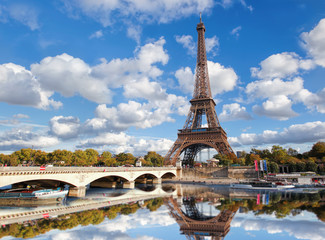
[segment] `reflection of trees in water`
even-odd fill
[[[290,215],[294,216],[298,215],[305,210],[314,213],[317,217],[321,221],[325,222],[325,190],[317,193],[307,194],[297,193],[291,192],[289,196],[282,197],[282,193],[277,192],[269,195],[269,204],[258,204],[256,199],[235,200],[228,200],[230,199],[223,200],[221,205],[217,208],[221,210],[228,209],[235,209],[239,207],[241,208],[241,212],[246,212],[253,211],[257,215],[261,215],[265,214],[269,215],[274,214],[278,218],[283,218]]]
[[[53,219],[44,219],[29,221],[22,224],[13,224],[0,228],[0,238],[7,236],[10,236],[18,238],[31,238],[41,234],[44,234],[49,231],[53,229],[65,230],[74,228],[80,225],[85,226],[92,224],[92,225],[96,225],[101,223],[106,219],[104,218],[112,219],[116,218],[119,214],[126,215],[135,213],[138,209],[142,208],[146,208],[152,211],[157,210],[163,203],[163,198],[154,198],[156,199],[146,200],[140,205],[139,203],[116,205],[111,207],[100,209],[91,210],[75,213],[63,215]]]

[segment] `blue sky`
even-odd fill
[[[183,128],[193,90],[196,59],[197,25],[200,11],[206,28],[206,40],[209,72],[213,96],[217,104],[216,109],[221,125],[227,131],[229,143],[235,151],[270,147],[275,144],[295,148],[301,152],[308,151],[313,143],[324,140],[325,132],[324,114],[325,110],[325,0],[178,0],[173,1],[163,0],[152,1],[146,0],[71,0],[37,1],[1,0],[0,8],[0,152],[8,153],[27,147],[49,151],[56,149],[66,149],[70,150],[92,148],[100,152],[106,150],[116,153],[125,152],[142,155],[149,151],[156,151],[164,155],[177,137],[177,129]]]

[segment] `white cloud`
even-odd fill
[[[13,5],[9,5],[6,9],[7,10],[10,17],[24,25],[28,26],[31,30],[34,30],[39,29],[38,17],[38,13],[36,9],[33,7],[29,5],[25,4],[11,4]]]
[[[306,143],[310,142],[313,143],[319,141],[324,141],[325,131],[325,122],[318,121],[314,122],[309,122],[302,124],[298,124],[292,125],[288,128],[285,128],[282,132],[266,130],[261,134],[248,133],[242,134],[238,137],[230,137],[228,138],[230,145],[234,146],[247,145],[253,145],[274,144],[297,143]]]
[[[96,118],[104,119],[108,120],[105,126],[108,126],[109,130],[122,131],[127,129],[132,126],[139,128],[149,128],[154,126],[159,125],[164,122],[172,122],[175,120],[170,117],[170,114],[176,113],[180,115],[185,115],[189,108],[187,99],[174,95],[170,94],[166,96],[166,99],[159,100],[147,103],[141,103],[133,101],[129,101],[128,103],[121,103],[116,107],[107,108],[105,104],[99,105],[96,109]]]
[[[127,36],[132,39],[134,39],[137,43],[138,44],[140,43],[140,39],[142,31],[142,29],[140,25],[137,25],[129,24],[129,27],[127,29]]]
[[[239,2],[243,7],[248,9],[248,10],[252,12],[253,11],[253,7],[251,5],[247,5],[247,2],[246,4],[245,0],[221,0],[216,3],[218,4],[225,8],[229,8],[235,4],[235,3]]]
[[[210,80],[210,82],[212,94],[214,96],[221,93],[230,91],[234,89],[237,83],[238,77],[233,68],[229,67],[227,68],[218,63],[215,63],[211,61],[208,61],[208,68]]]
[[[92,76],[103,81],[112,88],[117,88],[129,83],[130,82],[135,82],[142,79],[144,77],[155,79],[162,74],[162,71],[153,64],[160,63],[164,65],[168,63],[169,57],[167,53],[163,47],[166,41],[162,38],[161,38],[155,42],[146,44],[140,48],[136,53],[135,58],[125,59],[114,59],[109,62],[102,58],[102,63],[92,68],[91,75]]]
[[[128,82],[130,83],[124,85],[124,96],[128,98],[140,98],[147,99],[151,101],[156,100],[162,100],[166,99],[167,95],[164,89],[162,89],[159,83],[155,82],[150,82],[148,78],[142,78],[137,81]]]
[[[177,35],[176,38],[176,42],[177,42],[183,45],[184,48],[188,50],[188,54],[193,55],[194,55],[196,54],[196,50],[197,48],[192,36],[190,35],[183,35],[181,36]],[[207,53],[212,52],[213,55],[215,55],[218,49],[219,45],[219,39],[215,36],[214,36],[210,38],[206,38],[205,41],[206,51]]]
[[[239,26],[235,28],[230,32],[230,34],[235,36],[237,39],[239,36],[239,32],[242,28],[243,27]]]
[[[252,76],[262,79],[277,78],[283,78],[292,76],[297,75],[300,69],[307,70],[313,69],[314,65],[312,61],[307,59],[308,60],[301,59],[296,53],[290,52],[285,52],[281,53],[272,55],[260,63],[261,68],[254,68],[256,67],[251,68],[251,72]]]
[[[103,33],[102,30],[99,30],[93,33],[89,36],[90,39],[97,38],[97,39],[103,37]]]
[[[214,0],[180,0],[176,1],[162,0],[153,1],[143,0],[141,1],[137,0],[119,1],[115,0],[111,1],[103,0],[99,0],[95,1],[91,0],[84,0],[80,1],[74,0],[73,1],[63,0],[65,4],[66,9],[70,14],[77,10],[101,23],[105,27],[114,24],[114,17],[119,19],[119,23],[122,21],[130,21],[128,19],[132,19],[133,22],[144,23],[158,22],[159,23],[167,23],[172,21],[178,19],[202,12],[208,11],[212,9],[214,5]]]
[[[49,124],[51,133],[57,137],[65,139],[74,138],[78,136],[80,129],[80,122],[78,118],[70,116],[68,117],[59,116],[55,116],[50,120]]]
[[[225,92],[230,91],[234,89],[237,83],[238,77],[235,72],[231,67],[227,68],[223,66],[216,62],[208,61],[208,67],[210,83],[211,91],[213,96],[212,97],[218,94]],[[195,79],[193,74],[190,68],[186,67],[187,68],[182,68],[176,71],[175,75],[178,80],[181,90],[185,93],[189,93],[193,92]]]
[[[176,71],[175,76],[177,79],[181,90],[185,93],[193,93],[193,87],[195,79],[192,71],[191,68],[187,67],[183,68],[182,68]]]
[[[299,77],[295,77],[292,81],[284,81],[278,78],[271,80],[263,80],[257,81],[250,83],[246,86],[246,93],[251,97],[265,98],[269,98],[273,96],[277,96],[281,95],[290,96],[294,95],[300,92],[303,88],[303,79]]]
[[[296,101],[300,101],[304,103],[309,109],[315,109],[319,112],[321,113],[325,113],[325,88],[322,89],[322,90],[316,93],[312,93],[306,89],[303,89],[293,96]]]
[[[305,48],[311,57],[314,59],[315,63],[323,67],[325,67],[325,19],[323,18],[314,29],[309,32],[305,32],[301,34],[302,41]]]
[[[123,132],[117,134],[115,133],[104,133],[94,138],[86,140],[83,140],[81,141],[79,146],[78,147],[88,148],[93,147],[100,147],[113,145],[116,146],[126,146],[129,142],[131,138],[131,137],[127,135]]]
[[[183,45],[184,48],[188,50],[188,54],[193,55],[195,55],[196,51],[196,46],[194,40],[193,42],[193,37],[190,35],[183,35],[181,36],[177,35],[176,38],[176,42],[177,42]]]
[[[271,118],[274,118],[280,120],[287,120],[292,117],[299,115],[293,111],[291,107],[292,107],[292,101],[285,96],[283,95],[279,95],[271,97],[260,106],[254,105],[253,110],[256,114],[261,115],[267,116]]]
[[[245,107],[241,107],[238,103],[233,103],[231,104],[227,104],[223,105],[223,109],[220,115],[219,116],[220,121],[224,122],[226,121],[245,120],[249,120],[253,118],[247,112]]]
[[[207,53],[212,52],[213,55],[215,55],[219,47],[219,39],[215,36],[211,37],[213,38],[206,38],[205,41],[206,51]]]
[[[102,133],[95,137],[80,141],[79,145],[76,146],[79,148],[87,148],[108,149],[117,154],[123,152],[129,152],[136,155],[143,155],[150,151],[155,151],[161,154],[166,154],[169,149],[172,145],[173,141],[164,138],[160,139],[152,139],[138,138],[130,136],[123,132],[119,133]]]
[[[281,233],[283,239],[283,234],[287,233],[290,236],[292,236],[297,239],[303,239],[322,240],[325,233],[324,223],[316,221],[296,220],[283,219],[279,220],[255,219],[246,219],[238,217],[232,221],[231,227],[240,227],[247,231],[259,231],[264,230],[271,234]]]
[[[41,133],[37,133],[33,132],[31,128],[17,128],[9,131],[0,133],[0,150],[3,151],[15,151],[18,149],[27,148],[31,148],[33,147],[37,149],[43,149],[41,148],[51,147],[56,145],[59,144],[59,140],[55,137],[47,136]]]
[[[54,57],[46,57],[39,63],[31,65],[31,71],[40,83],[42,88],[48,91],[56,91],[66,97],[71,97],[78,93],[86,99],[99,103],[111,103],[112,94],[104,82],[91,76],[91,68],[82,59],[75,58],[65,53]]]
[[[42,109],[47,109],[51,107],[58,108],[63,104],[50,99],[53,94],[52,90],[43,90],[40,85],[31,72],[27,70],[23,67],[12,63],[8,63],[0,65],[0,101],[10,104],[30,106]]]
[[[29,118],[29,116],[25,114],[16,114],[12,117],[20,119],[24,118],[26,118],[24,119]]]

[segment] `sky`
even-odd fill
[[[0,0],[0,152],[7,154],[23,148],[39,149],[48,152],[58,149],[76,150],[90,148],[114,153],[129,152],[137,156],[143,155],[150,151],[156,151],[164,156],[177,138],[177,130],[183,128],[193,94],[197,37],[196,27],[201,11],[206,30],[205,34],[209,73],[213,98],[217,104],[216,111],[221,125],[227,133],[229,142],[234,151],[248,151],[252,148],[264,149],[277,145],[287,148],[291,147],[301,152],[309,151],[314,143],[325,140],[325,0],[319,0],[139,0],[55,0],[51,1],[31,0]]]

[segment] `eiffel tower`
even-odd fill
[[[197,52],[197,59],[195,79],[195,85],[193,97],[190,101],[191,105],[186,121],[182,130],[178,130],[178,138],[165,156],[165,163],[166,165],[170,164],[175,165],[178,158],[184,151],[184,156],[182,162],[183,166],[194,166],[194,159],[198,152],[204,149],[213,148],[221,154],[227,154],[234,153],[227,140],[227,134],[220,125],[215,109],[216,105],[212,97],[208,72],[204,32],[205,34],[205,28],[200,15],[200,23],[197,24],[198,39]],[[207,126],[202,123],[204,117],[206,118]]]

